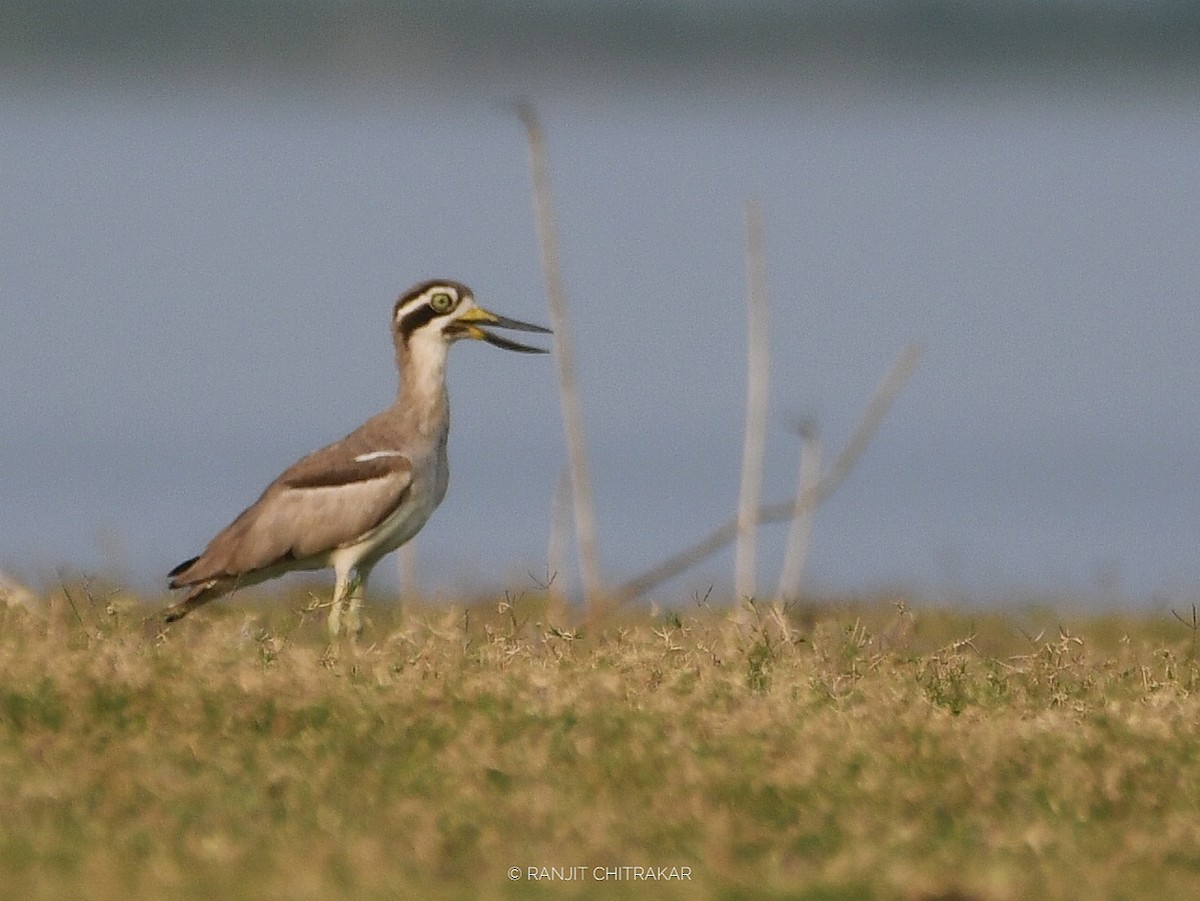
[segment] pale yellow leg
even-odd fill
[[[338,569],[335,573],[335,584],[329,617],[328,626],[331,637],[336,639],[342,631],[342,621],[347,603],[347,597],[350,587],[350,570],[343,572]]]
[[[348,602],[345,619],[345,627],[348,635],[356,638],[361,635],[363,627],[361,614],[367,578],[370,570],[360,570],[355,579],[351,581],[348,597]]]

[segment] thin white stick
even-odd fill
[[[532,104],[523,103],[518,106],[518,113],[526,129],[530,159],[535,223],[538,235],[554,343],[563,419],[566,436],[576,535],[582,582],[589,614],[603,602],[604,592],[600,570],[596,526],[581,408],[575,378],[565,289],[558,263],[558,251],[544,138]]]
[[[552,620],[556,623],[565,622],[566,601],[568,593],[567,554],[567,545],[569,541],[570,481],[567,471],[562,471],[557,481],[552,503],[547,550],[548,609]]]
[[[805,565],[816,507],[803,501],[815,491],[821,476],[821,441],[814,423],[803,423],[800,428],[801,440],[796,493],[792,521],[787,540],[784,562],[775,598],[782,600],[797,600],[800,596],[803,570]]]
[[[746,256],[748,285],[747,304],[747,392],[741,478],[737,519],[738,536],[735,559],[735,596],[739,599],[752,598],[756,592],[756,535],[762,492],[763,464],[766,440],[769,387],[769,355],[768,306],[762,208],[756,199],[750,199],[746,205]]]
[[[921,345],[913,343],[907,346],[893,363],[868,403],[855,430],[828,470],[811,490],[805,492],[799,500],[761,506],[757,512],[758,523],[772,523],[786,521],[793,517],[799,503],[806,509],[817,507],[843,482],[869,443],[899,391],[912,375],[922,354]],[[703,539],[620,585],[614,590],[609,606],[615,608],[647,592],[707,558],[737,538],[737,517],[724,523]]]

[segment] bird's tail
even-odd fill
[[[168,584],[171,589],[187,588],[187,592],[183,598],[165,609],[162,614],[165,622],[170,623],[179,620],[195,609],[229,592],[233,586],[227,579],[212,578],[196,580],[194,576],[190,579],[188,572],[201,558],[194,557],[181,563],[169,572]]]
[[[200,560],[200,556],[196,556],[184,561],[176,566],[168,573],[169,587],[173,589],[181,587],[185,584],[185,572]]]

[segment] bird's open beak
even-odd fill
[[[497,315],[477,306],[458,317],[457,324],[461,324],[466,336],[478,340],[482,340],[501,348],[526,353],[548,353],[546,349],[525,345],[496,335],[480,327],[485,325],[497,328],[503,328],[536,333],[551,334],[550,329]]]

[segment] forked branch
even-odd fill
[[[759,507],[758,522],[764,524],[791,520],[797,513],[812,510],[825,500],[845,480],[874,435],[898,393],[914,372],[922,353],[922,347],[915,343],[907,346],[894,362],[872,396],[854,432],[827,472],[797,499]],[[707,537],[621,585],[609,597],[610,609],[637,598],[714,554],[735,539],[738,533],[738,520],[734,517],[715,530]]]
[[[767,430],[769,383],[769,337],[764,230],[761,203],[752,199],[746,203],[746,250],[748,289],[747,302],[748,328],[746,417],[743,438],[742,470],[737,513],[737,542],[735,554],[735,595],[741,599],[756,595],[757,557],[756,553],[757,511],[761,503],[762,482]]]
[[[808,492],[814,489],[821,479],[821,440],[814,422],[800,423],[799,432],[801,446],[797,477],[796,500],[793,507],[793,519],[787,540],[784,560],[775,597],[781,600],[794,600],[800,597],[802,576],[816,507],[803,505],[803,501]]]
[[[552,329],[554,333],[555,355],[569,462],[570,484],[580,567],[586,603],[591,607],[603,594],[594,511],[581,408],[575,376],[565,288],[560,268],[544,137],[533,106],[530,102],[518,103],[517,112],[526,130],[530,160],[535,223],[538,235]]]

